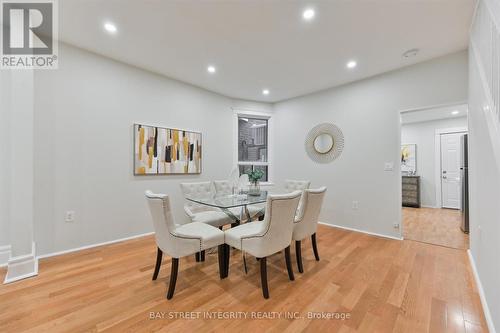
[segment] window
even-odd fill
[[[247,117],[243,115],[238,115],[238,164],[240,176],[253,170],[259,169],[263,171],[264,175],[261,181],[265,182],[269,181],[268,144],[268,119]]]

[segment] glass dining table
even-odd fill
[[[238,226],[242,221],[245,215],[247,222],[251,221],[251,215],[247,206],[261,204],[267,202],[268,191],[261,191],[260,195],[250,195],[245,193],[241,194],[213,196],[209,197],[204,197],[186,196],[186,199],[197,204],[204,205],[221,209],[226,214],[234,221],[231,225],[231,227]],[[245,273],[248,273],[245,254],[242,251],[243,261],[243,265]],[[242,207],[239,216],[237,216],[232,209]],[[263,216],[265,209],[264,208],[257,214]]]
[[[248,206],[260,204],[267,202],[268,191],[263,191],[258,195],[250,195],[245,193],[241,194],[220,195],[220,196],[215,195],[210,197],[204,197],[186,196],[186,199],[190,201],[198,204],[221,209],[225,213],[234,221],[233,224],[239,224],[245,216],[248,222],[251,218]],[[231,208],[237,208],[241,206],[241,212],[238,217]],[[262,215],[264,211],[262,208]]]

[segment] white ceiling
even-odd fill
[[[275,102],[364,78],[467,48],[469,26],[476,0],[433,0],[311,1],[306,2],[282,0],[213,1],[189,0],[178,1],[96,0],[60,0],[59,5],[60,40],[85,49],[231,97],[258,101]],[[316,10],[316,17],[310,23],[302,20],[302,11],[310,6]],[[421,51],[415,58],[407,59],[401,56],[404,51],[418,47]],[[115,36],[103,30],[103,24],[110,21],[119,29]],[[358,61],[358,68],[348,71],[345,66],[349,59]],[[215,65],[218,71],[212,76],[205,70],[209,64]],[[268,96],[261,95],[264,88],[271,90]]]
[[[468,108],[467,104],[462,104],[460,105],[454,105],[444,106],[426,109],[405,112],[401,113],[401,124],[407,124],[430,121],[454,118],[466,117],[468,112]],[[458,111],[458,113],[455,112]]]

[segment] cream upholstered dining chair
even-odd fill
[[[226,180],[222,180],[218,181],[214,181],[214,185],[217,196],[222,196],[229,195],[233,194],[233,190],[230,181]],[[251,221],[255,217],[259,218],[264,215],[264,208],[260,205],[248,205],[247,207],[249,215]],[[241,215],[243,215],[241,211],[241,207],[235,207],[237,208],[230,209],[233,214],[241,219]]]
[[[293,281],[294,277],[290,259],[290,245],[292,236],[295,214],[301,194],[300,190],[292,193],[277,195],[269,195],[266,204],[266,214],[264,220],[245,224],[225,231],[225,243],[228,245],[250,254],[260,259],[261,283],[264,298],[269,298],[269,293],[267,279],[267,257],[280,251],[285,249],[285,260],[288,272],[289,279]],[[225,274],[227,277],[229,265],[229,247],[226,247],[225,263],[224,266],[226,270]]]
[[[285,184],[284,188],[286,193],[292,192],[297,190],[302,191],[309,188],[311,182],[307,180],[285,180]],[[302,196],[300,200],[298,206],[296,215],[301,215],[301,211],[303,207],[303,200]]]
[[[288,192],[290,192],[298,190],[302,191],[309,188],[311,182],[307,180],[285,180],[285,190]]]
[[[224,278],[225,269],[221,266],[225,263],[224,256],[225,252],[224,243],[224,233],[219,229],[209,225],[195,222],[181,225],[175,224],[172,212],[169,196],[165,194],[156,194],[150,191],[146,191],[145,194],[153,221],[157,246],[157,258],[153,277],[153,281],[157,279],[161,267],[163,252],[172,257],[170,281],[167,295],[167,299],[171,299],[174,294],[178,272],[179,258],[197,253],[213,247],[219,246],[219,263],[220,279]]]
[[[186,199],[184,206],[184,210],[192,222],[205,223],[217,227],[221,229],[225,225],[234,223],[234,220],[220,209],[215,207],[211,207],[195,203]],[[180,186],[185,198],[189,196],[193,198],[205,198],[214,196],[215,194],[213,187],[212,182],[209,181],[203,182],[181,183]],[[196,262],[205,261],[205,252],[204,251],[195,254]]]
[[[191,218],[192,222],[206,223],[216,227],[220,227],[233,222],[229,216],[219,209],[215,207],[211,207],[199,204],[186,200],[184,207],[186,214]],[[213,197],[215,194],[211,181],[204,182],[182,183],[180,184],[184,197],[201,198]]]
[[[319,216],[326,191],[326,187],[322,187],[318,189],[305,189],[302,195],[303,208],[300,212],[300,215],[295,217],[294,228],[292,238],[295,242],[295,246],[296,258],[299,272],[303,274],[303,268],[301,250],[301,241],[308,237],[311,237],[312,245],[315,258],[318,262],[320,260],[317,247],[316,238],[316,233]]]

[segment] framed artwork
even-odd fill
[[[134,124],[134,175],[157,175],[180,174],[200,174],[202,169],[202,133],[177,129],[157,127],[138,124]]]
[[[403,174],[415,174],[417,169],[415,168],[417,167],[416,144],[406,144],[401,146],[401,170]]]

